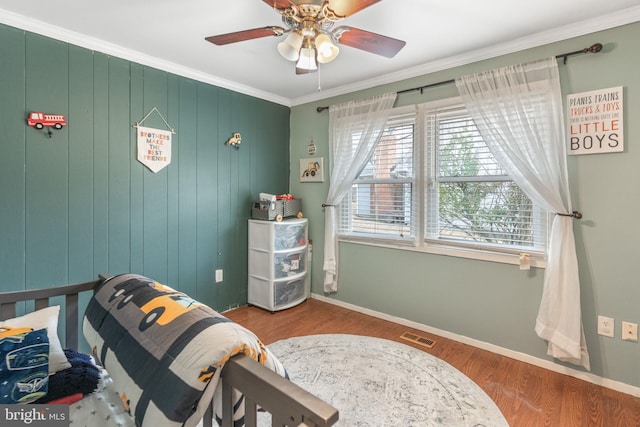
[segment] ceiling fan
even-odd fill
[[[319,63],[327,63],[338,57],[339,49],[336,43],[359,49],[390,58],[394,56],[405,46],[406,42],[396,39],[349,26],[340,26],[334,29],[334,24],[351,15],[382,0],[262,0],[280,13],[285,27],[277,26],[268,26],[207,37],[204,39],[216,45],[223,45],[270,36],[281,36],[288,34],[284,40],[278,44],[278,50],[285,59],[296,62],[296,74],[304,74],[316,71]]]

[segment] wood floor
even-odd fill
[[[640,399],[586,382],[464,344],[353,311],[311,298],[298,306],[272,314],[256,307],[242,307],[226,312],[226,316],[253,331],[266,344],[289,337],[314,334],[331,333],[357,334],[384,338],[408,344],[427,352],[449,363],[475,381],[496,403],[512,427],[542,426],[565,427],[607,427],[618,426],[633,427],[640,426]],[[399,337],[403,332],[411,332],[436,340],[435,346],[430,349],[409,342]]]

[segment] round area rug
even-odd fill
[[[291,338],[273,343],[267,347],[283,362],[293,382],[332,405],[339,410],[339,420],[336,426],[348,427],[357,426],[422,427],[433,426],[478,427],[509,426],[494,402],[470,379],[447,363],[421,350],[393,341],[371,337],[339,334],[326,334]],[[259,416],[259,426],[271,425],[269,416]]]

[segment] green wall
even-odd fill
[[[600,54],[573,56],[560,69],[564,94],[581,92],[624,85],[625,149],[623,153],[572,156],[568,159],[573,206],[584,214],[584,218],[574,223],[580,268],[583,319],[593,375],[640,388],[640,344],[620,340],[621,320],[640,323],[640,263],[637,259],[640,228],[635,225],[636,212],[640,211],[640,131],[638,118],[640,114],[640,57],[637,46],[640,35],[640,22],[621,27],[475,63],[371,89],[293,107],[291,117],[291,167],[297,171],[298,159],[308,157],[306,150],[312,137],[317,146],[317,156],[328,158],[327,136],[328,112],[316,113],[316,107],[365,98],[388,91],[396,91],[451,79],[462,75],[578,50],[597,42],[605,44]],[[542,291],[543,269],[520,271],[518,266],[348,243],[340,243],[339,292],[328,297],[466,337],[539,359],[550,360],[546,353],[546,343],[535,335],[534,326]],[[313,240],[312,292],[323,295],[322,280],[324,212],[321,206],[326,197],[329,183],[300,183],[293,173],[290,192],[304,199],[306,216],[310,218],[310,236]],[[399,106],[458,96],[454,84],[400,95],[395,103]],[[615,318],[615,339],[596,335],[596,321],[599,314]]]
[[[139,273],[179,289],[220,310],[247,302],[247,224],[251,203],[260,191],[281,193],[289,191],[289,108],[9,27],[0,25],[0,291],[28,289],[94,280],[99,273]],[[155,106],[174,130],[171,165],[154,174],[136,160],[136,139],[134,125]],[[31,111],[65,114],[69,125],[47,137],[45,132],[26,126],[26,115]],[[223,144],[235,132],[242,132],[243,142],[238,151]],[[167,129],[159,115],[154,113],[144,122],[144,126]],[[224,269],[224,282],[214,284],[214,269]]]
[[[640,229],[634,226],[634,212],[640,211],[640,153],[638,149],[640,105],[640,58],[635,41],[640,39],[640,23],[629,25],[387,85],[291,108],[283,106],[1,25],[0,29],[0,291],[47,287],[95,279],[99,273],[138,272],[175,287],[220,310],[246,302],[246,225],[250,204],[259,192],[290,192],[304,199],[304,215],[310,218],[310,236],[314,244],[312,289],[322,295],[323,209],[329,183],[300,183],[297,177],[299,159],[307,156],[307,146],[313,137],[319,155],[328,159],[327,136],[328,112],[317,114],[316,107],[445,80],[469,73],[571,51],[602,41],[606,48],[600,54],[575,57],[560,67],[565,94],[623,85],[625,89],[625,152],[568,157],[573,205],[585,215],[575,225],[582,289],[582,309],[593,374],[640,388],[640,344],[620,340],[620,321],[640,322],[640,264],[636,259]],[[542,290],[542,269],[520,272],[517,266],[344,243],[340,247],[340,291],[329,297],[546,360],[546,345],[533,330]],[[175,131],[171,164],[155,175],[135,160],[135,131],[131,126],[156,106]],[[66,114],[70,125],[49,137],[25,124],[28,111]],[[455,87],[450,85],[398,96],[397,106],[456,96]],[[597,314],[615,318],[615,339],[596,335]],[[244,140],[238,152],[222,144],[235,131],[241,132]],[[213,284],[214,269],[224,268],[224,283]],[[165,128],[155,113],[144,124]],[[289,158],[294,172],[289,179]]]

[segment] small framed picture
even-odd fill
[[[317,158],[308,158],[300,159],[300,182],[324,182],[324,172],[323,157]]]

